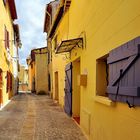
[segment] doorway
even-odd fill
[[[80,58],[76,59],[74,62],[73,60],[72,66],[73,64],[72,74],[73,72],[72,79],[73,94],[72,99],[72,116],[77,123],[80,124],[80,86],[79,82],[80,70]]]
[[[65,90],[64,88],[65,94],[64,109],[67,114],[67,115],[72,116],[72,63],[70,63],[66,65],[65,70]]]
[[[2,73],[2,69],[0,69],[0,107],[1,107],[3,103],[2,90],[2,82],[3,84],[2,80],[3,82]]]
[[[59,77],[57,76],[59,76],[57,71],[56,73],[55,71],[55,100],[57,100],[58,102],[59,98]]]

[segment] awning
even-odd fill
[[[69,52],[76,47],[81,48],[83,48],[83,38],[75,38],[77,39],[66,40],[62,41],[60,45],[56,48],[56,53],[55,51],[56,54],[60,53]]]

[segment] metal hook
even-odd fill
[[[126,102],[128,104],[129,108],[134,108],[135,106],[129,103],[128,99]]]

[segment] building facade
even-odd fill
[[[66,55],[58,55],[55,53],[55,49],[57,46],[59,42],[57,41],[61,38],[57,38],[60,36],[55,35],[55,37],[53,39],[50,37],[47,38],[47,45],[49,53],[49,66],[48,64],[49,72],[49,77],[48,83],[50,83],[50,87],[49,89],[51,97],[55,100],[58,101],[61,106],[64,106],[64,92],[62,92],[64,89],[64,80],[65,72],[64,74],[65,66],[67,63]],[[54,21],[55,21],[57,17],[56,14],[57,14],[59,9],[58,8],[60,7],[61,3],[60,1],[53,1],[46,5],[46,12],[44,26],[44,32],[47,32],[49,34],[51,30],[53,27]]]
[[[82,0],[78,1],[72,0],[61,0],[51,26],[46,32],[48,33],[48,40],[51,45],[51,51],[54,52],[54,57],[52,53],[52,65],[53,85],[53,95],[55,95],[55,90],[59,89],[58,96],[64,95],[63,101],[64,105],[64,109],[67,114],[75,119],[89,139],[102,140],[133,140],[131,139],[139,140],[140,136],[139,130],[140,114],[140,99],[139,95],[140,79],[138,72],[140,63],[139,57],[140,31],[138,27],[140,23],[140,19],[139,0],[131,1],[122,1],[124,0],[117,1],[113,0],[105,1],[90,1]],[[59,80],[58,88],[55,84],[55,72],[61,73],[59,76]],[[49,19],[45,23],[46,29],[48,26]],[[62,65],[62,58],[65,61]],[[61,98],[60,103],[61,105]]]
[[[13,79],[14,88],[13,86],[14,90],[14,95],[18,94],[19,82],[19,77],[18,73],[20,69],[19,66],[19,56],[18,49],[21,48],[22,43],[21,45],[20,34],[19,25],[17,24],[15,24],[13,25],[14,29],[14,40],[15,38],[13,45],[13,55],[12,59],[13,65],[13,75],[14,81]]]
[[[29,90],[31,90],[31,91],[36,93],[37,94],[48,94],[48,51],[47,47],[43,47],[45,48],[39,48],[31,50],[31,53],[30,58],[27,59],[27,62],[29,70]]]
[[[28,89],[28,70],[29,69],[25,68],[25,66],[20,65],[20,69],[18,74],[19,80],[19,92],[23,92],[24,91],[25,92],[26,91],[27,93]]]
[[[2,0],[4,1],[0,1],[0,6],[1,12],[0,21],[0,60],[1,58],[0,65],[0,104],[1,106],[5,105],[10,98],[17,92],[17,85],[15,88],[14,84],[15,85],[14,73],[13,62],[15,59],[14,52],[15,54],[14,46],[17,50],[18,48],[20,43],[19,32],[18,32],[15,27],[18,25],[14,25],[13,21],[16,19],[17,19],[17,15],[16,11],[15,2],[14,0],[6,0],[8,1]],[[17,56],[16,57],[17,59]]]

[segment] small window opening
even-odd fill
[[[107,60],[108,54],[96,60],[96,95],[101,96],[103,96],[108,97],[107,90],[106,90],[108,85],[109,77],[109,68],[107,62]]]

